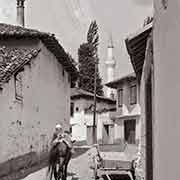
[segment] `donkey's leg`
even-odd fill
[[[63,171],[63,165],[61,164],[57,164],[59,165],[58,168],[58,174],[57,172],[58,177],[57,180],[61,180],[59,179],[63,180],[63,173],[64,169]]]
[[[57,170],[57,164],[55,164],[53,168],[54,175],[54,179],[57,180],[58,180],[57,177],[58,179],[57,175],[58,177]]]
[[[62,180],[66,180],[65,175],[65,166],[63,166],[62,169]]]
[[[68,151],[66,159],[64,166],[64,180],[68,179],[67,178],[67,170],[69,162],[71,158],[71,153],[72,152]]]
[[[69,164],[65,164],[64,167],[64,179],[62,180],[66,180],[67,178],[67,165]]]

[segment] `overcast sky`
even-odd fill
[[[91,20],[96,19],[99,26],[100,40],[99,52],[100,60],[100,70],[105,82],[106,74],[105,67],[104,63],[107,57],[107,45],[110,34],[112,34],[113,39],[115,47],[114,51],[114,55],[117,63],[116,68],[116,78],[117,78],[132,71],[132,67],[130,63],[129,57],[127,53],[124,41],[128,34],[132,33],[141,28],[144,20],[148,15],[152,15],[152,0],[26,0],[25,6],[25,23],[27,27],[35,28],[44,31],[55,33],[59,40],[66,50],[70,52],[73,56],[73,57],[77,59],[77,52],[79,45],[85,41],[87,31]],[[7,23],[16,23],[16,0],[0,0],[0,21]]]

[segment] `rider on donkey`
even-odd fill
[[[69,132],[70,131],[65,131],[63,132],[62,126],[59,124],[57,124],[55,128],[55,131],[53,135],[53,136],[51,143],[53,148],[58,142],[63,141],[65,142],[70,149],[72,154],[73,152],[74,154],[73,145],[74,141],[71,140],[71,136]]]

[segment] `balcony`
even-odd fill
[[[132,119],[136,117],[141,115],[141,109],[139,104],[136,104],[132,110],[130,112],[128,109],[124,104],[122,108],[120,111],[112,112],[110,112],[110,117],[112,120],[119,119]]]

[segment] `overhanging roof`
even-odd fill
[[[17,39],[15,40],[22,39],[38,39],[42,41],[47,48],[57,59],[62,65],[64,68],[71,76],[72,81],[74,81],[76,80],[78,76],[78,72],[75,66],[72,61],[69,57],[68,55],[55,37],[54,34],[47,33],[36,30],[26,28],[18,26],[16,26],[8,24],[0,23],[0,40],[4,40],[12,38]]]
[[[136,80],[136,76],[135,73],[130,73],[132,74],[129,74],[120,78],[113,81],[109,82],[105,84],[106,86],[111,88],[115,88],[115,89],[124,82]]]
[[[137,77],[141,77],[143,67],[145,56],[147,40],[152,30],[153,23],[150,23],[135,33],[128,36],[125,41],[128,53],[130,56],[131,62],[133,66],[135,72],[137,76]]]
[[[94,98],[94,94],[92,93],[79,88],[72,88],[71,91],[71,97],[72,101],[74,99],[83,98],[88,99],[92,99]],[[116,100],[103,96],[98,96],[97,94],[96,99],[97,97],[97,101],[101,101],[110,103],[111,104],[116,104]]]

